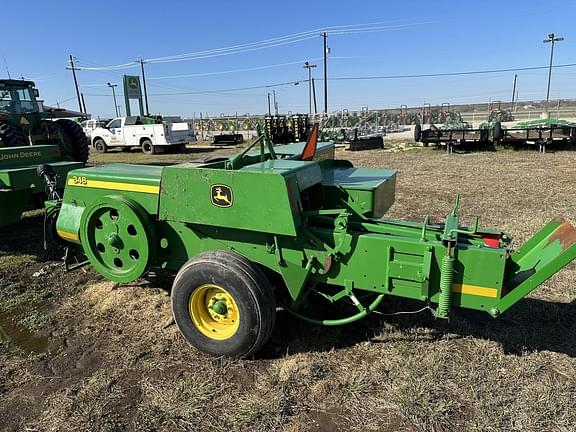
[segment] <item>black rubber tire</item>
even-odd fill
[[[44,229],[44,233],[46,244],[48,250],[60,250],[65,248],[69,244],[58,235],[56,225],[57,221],[60,211],[59,205],[58,208],[46,212],[45,218]]]
[[[188,342],[199,350],[210,355],[234,357],[248,357],[254,354],[267,342],[274,328],[276,312],[276,304],[272,288],[268,280],[258,268],[243,256],[227,251],[205,252],[193,258],[181,267],[173,283],[171,296],[172,310],[175,321],[181,333]],[[240,313],[239,326],[235,334],[224,340],[217,340],[207,337],[196,328],[190,316],[188,306],[191,295],[197,288],[206,283],[216,284],[228,291],[236,303]]]
[[[417,143],[418,142],[421,140],[422,134],[422,129],[420,124],[416,124],[414,128],[414,139]]]
[[[108,148],[105,142],[102,138],[98,138],[94,140],[94,144],[93,145],[95,150],[99,153],[106,153],[108,150]]]
[[[500,122],[496,122],[494,125],[493,132],[493,137],[494,141],[500,141],[503,137],[503,132],[502,127]]]
[[[12,147],[23,146],[27,145],[27,141],[19,128],[18,128],[6,121],[0,121],[0,147]]]
[[[43,120],[42,123],[44,127],[49,139],[53,140],[58,141],[61,151],[62,155],[72,157],[73,150],[72,146],[71,141],[67,139],[63,139],[64,133],[62,129],[58,124],[53,121],[49,120]]]
[[[144,139],[141,144],[142,151],[144,154],[151,155],[156,154],[156,149],[154,145],[152,143],[150,139]]]
[[[80,124],[77,123],[69,119],[58,119],[55,123],[60,127],[64,140],[68,143],[66,144],[71,150],[70,155],[74,161],[86,163],[88,161],[89,153],[89,149],[88,140]]]

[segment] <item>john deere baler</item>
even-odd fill
[[[497,317],[576,257],[576,230],[562,218],[552,220],[517,251],[510,250],[511,238],[499,230],[479,228],[477,220],[469,228],[460,225],[457,202],[442,224],[387,219],[383,217],[394,201],[396,170],[355,168],[350,162],[330,159],[314,160],[315,143],[310,142],[288,154],[263,150],[203,164],[186,163],[167,167],[118,164],[70,171],[57,224],[58,236],[81,247],[93,267],[108,279],[126,283],[142,277],[151,268],[162,268],[176,272],[171,295],[174,318],[183,336],[198,349],[214,355],[246,356],[255,352],[267,341],[273,329],[277,304],[304,320],[321,325],[343,325],[369,315],[390,295],[419,300],[433,307],[437,318],[448,318],[453,308],[475,309]],[[353,312],[338,316],[329,305],[335,303],[351,303]],[[319,149],[331,148],[331,144],[320,144]]]
[[[33,146],[25,146],[0,148],[0,227],[17,222],[24,211],[33,209],[42,208],[45,195],[45,184],[37,175],[37,166],[48,162],[54,170],[57,189],[63,189],[67,173],[72,170],[83,167],[85,163],[73,161],[63,156],[59,145],[35,145]]]

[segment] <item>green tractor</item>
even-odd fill
[[[499,101],[492,101],[489,107],[488,122],[504,122],[513,121],[514,117],[511,108],[506,109],[501,106],[503,102]]]
[[[57,182],[55,191],[62,190],[68,171],[85,166],[89,153],[88,141],[80,125],[69,119],[61,119],[53,120],[53,111],[42,111],[37,100],[38,91],[31,80],[0,80],[0,227],[5,226],[18,221],[23,211],[42,208],[46,194],[44,186],[39,182],[36,174],[37,166],[48,163],[53,167]]]

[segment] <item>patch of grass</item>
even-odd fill
[[[33,332],[39,331],[47,327],[52,323],[51,318],[47,314],[40,310],[36,307],[30,307],[26,312],[24,316],[17,321],[17,324],[30,331]]]
[[[176,427],[181,427],[188,431],[201,426],[202,413],[205,407],[205,403],[215,396],[216,386],[209,382],[180,378],[174,381],[165,381],[145,379],[140,383],[142,395],[142,402],[139,409],[140,417],[136,422],[145,430],[156,430],[160,428],[169,426]]]
[[[18,254],[14,255],[4,252],[0,251],[0,268],[5,269],[15,269],[23,266],[23,265],[35,260],[35,256],[24,254]]]
[[[55,431],[72,430],[82,432],[109,432],[124,431],[126,427],[126,420],[111,407],[122,399],[124,395],[121,388],[117,383],[118,378],[104,371],[100,371],[78,384],[73,386],[51,396],[46,403],[46,407],[41,417],[42,430]]]
[[[252,393],[242,396],[235,400],[234,405],[228,415],[228,421],[233,424],[237,424],[246,430],[274,430],[280,427],[283,422],[286,413],[288,402],[282,394],[270,390],[262,393]]]

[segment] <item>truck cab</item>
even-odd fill
[[[80,123],[88,139],[91,139],[92,135],[92,134],[97,128],[101,128],[106,127],[108,121],[102,120],[92,119],[88,119],[86,120],[85,120]]]

